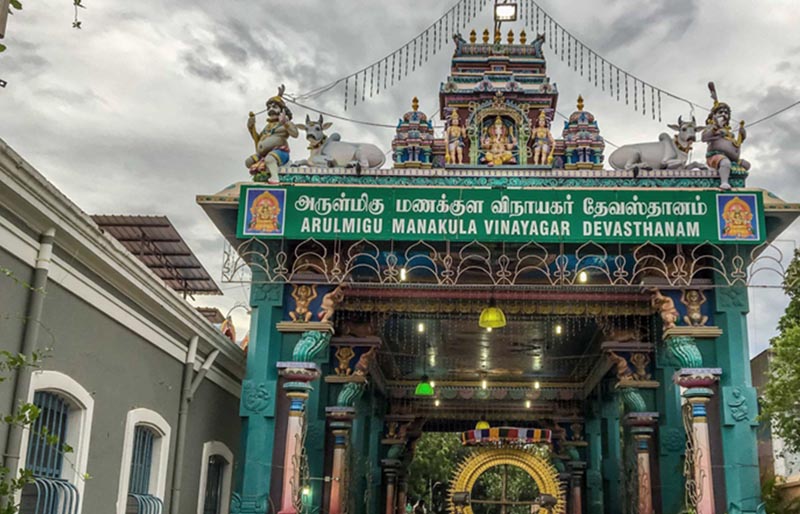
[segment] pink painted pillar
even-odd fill
[[[706,405],[710,401],[711,390],[700,388],[688,389],[683,395],[687,397],[692,409],[692,427],[695,444],[695,468],[694,473],[699,495],[697,510],[697,514],[715,514],[715,502],[712,475],[710,440],[707,418]]]
[[[652,486],[649,444],[652,436],[652,429],[647,427],[638,427],[633,429],[636,444],[638,485],[638,514],[654,514],[652,495]]]
[[[308,363],[278,363],[281,368],[280,374],[287,380],[283,386],[290,401],[290,405],[285,436],[285,445],[283,469],[283,483],[281,501],[281,509],[278,514],[297,514],[296,501],[300,494],[300,460],[302,453],[302,444],[304,427],[305,403],[310,393],[313,389],[310,383],[319,376],[319,372],[314,364]]]
[[[711,460],[710,438],[706,406],[713,394],[712,387],[717,381],[722,370],[714,368],[686,368],[678,371],[674,378],[675,383],[687,389],[682,393],[691,407],[692,429],[692,436],[694,440],[694,480],[697,488],[698,498],[696,508],[698,514],[715,514],[715,498]]]
[[[391,459],[386,459],[381,462],[384,470],[385,486],[385,514],[396,514],[396,486],[399,467],[401,463],[397,460]]]
[[[331,482],[329,510],[329,514],[341,514],[344,509],[344,503],[346,500],[343,489],[343,480],[345,472],[345,468],[347,441],[349,437],[349,428],[342,427],[333,430],[334,441],[333,460]]]

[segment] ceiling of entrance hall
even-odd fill
[[[502,380],[536,379],[573,381],[582,380],[599,354],[599,326],[593,318],[544,316],[510,317],[505,327],[489,331],[478,326],[478,316],[471,314],[441,316],[419,315],[396,315],[388,317],[383,327],[382,365],[387,376],[393,379],[413,379],[425,374],[436,380],[479,380],[483,379]]]

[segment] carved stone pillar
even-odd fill
[[[713,394],[712,388],[722,370],[716,369],[681,369],[675,374],[675,382],[686,389],[683,394],[691,407],[691,433],[686,435],[693,439],[694,480],[698,498],[696,507],[698,514],[715,514],[715,501],[711,460],[710,438],[706,407]]]
[[[299,496],[300,480],[300,466],[302,455],[302,447],[306,401],[313,387],[309,384],[319,376],[319,371],[316,364],[308,362],[279,362],[280,375],[287,379],[283,386],[290,401],[285,440],[283,482],[280,514],[297,514],[296,502]]]
[[[332,464],[330,495],[328,513],[333,514],[341,514],[347,511],[347,486],[345,479],[348,473],[348,457],[347,453],[352,425],[352,420],[356,411],[350,407],[330,407],[325,410],[330,421],[329,425],[334,441]]]
[[[407,501],[408,481],[407,471],[398,474],[397,487],[397,495],[396,509],[397,514],[404,514]],[[433,507],[429,506],[428,508],[430,509]]]
[[[570,472],[569,510],[570,514],[583,514],[583,504],[582,499],[583,495],[582,486],[583,477],[586,463],[579,461],[570,461],[568,465]]]
[[[652,469],[650,457],[652,436],[658,417],[657,413],[642,412],[627,414],[625,422],[630,429],[630,434],[633,439],[636,455],[637,502],[637,514],[654,514],[653,500]]]
[[[396,514],[396,490],[398,473],[401,463],[399,460],[391,459],[385,459],[381,461],[384,473],[385,493],[385,514]]]

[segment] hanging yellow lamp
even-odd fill
[[[478,422],[475,427],[476,430],[490,429],[490,425],[483,416]]]
[[[506,326],[506,317],[502,310],[497,306],[494,297],[490,301],[489,306],[483,309],[480,315],[479,322],[479,326],[482,328],[501,328]]]

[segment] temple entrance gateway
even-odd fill
[[[800,214],[800,208],[762,190],[745,188],[749,165],[739,157],[745,134],[727,127],[731,107],[719,101],[712,83],[714,107],[698,143],[696,122],[674,111],[672,132],[646,136],[650,142],[619,146],[607,170],[599,121],[580,96],[562,126],[556,128],[558,90],[547,74],[544,34],[455,33],[451,67],[438,92],[440,133],[424,111],[434,103],[420,96],[392,127],[392,167],[382,169],[384,149],[326,132],[332,123],[315,114],[296,126],[282,89],[268,102],[267,125],[259,134],[253,114],[247,124],[257,152],[247,160],[254,183],[237,184],[198,199],[228,242],[223,280],[250,284],[253,319],[240,410],[244,428],[232,514],[404,514],[412,504],[432,514],[603,514],[756,513],[760,504],[755,428],[758,409],[747,363],[747,287],[761,280],[782,281],[781,260],[768,245]],[[376,68],[343,84],[353,100],[366,101]],[[309,156],[290,156],[288,143],[299,129],[305,132]],[[707,145],[709,167],[687,162],[694,143]],[[593,60],[594,83],[611,88]],[[647,105],[634,86],[633,105]]]

